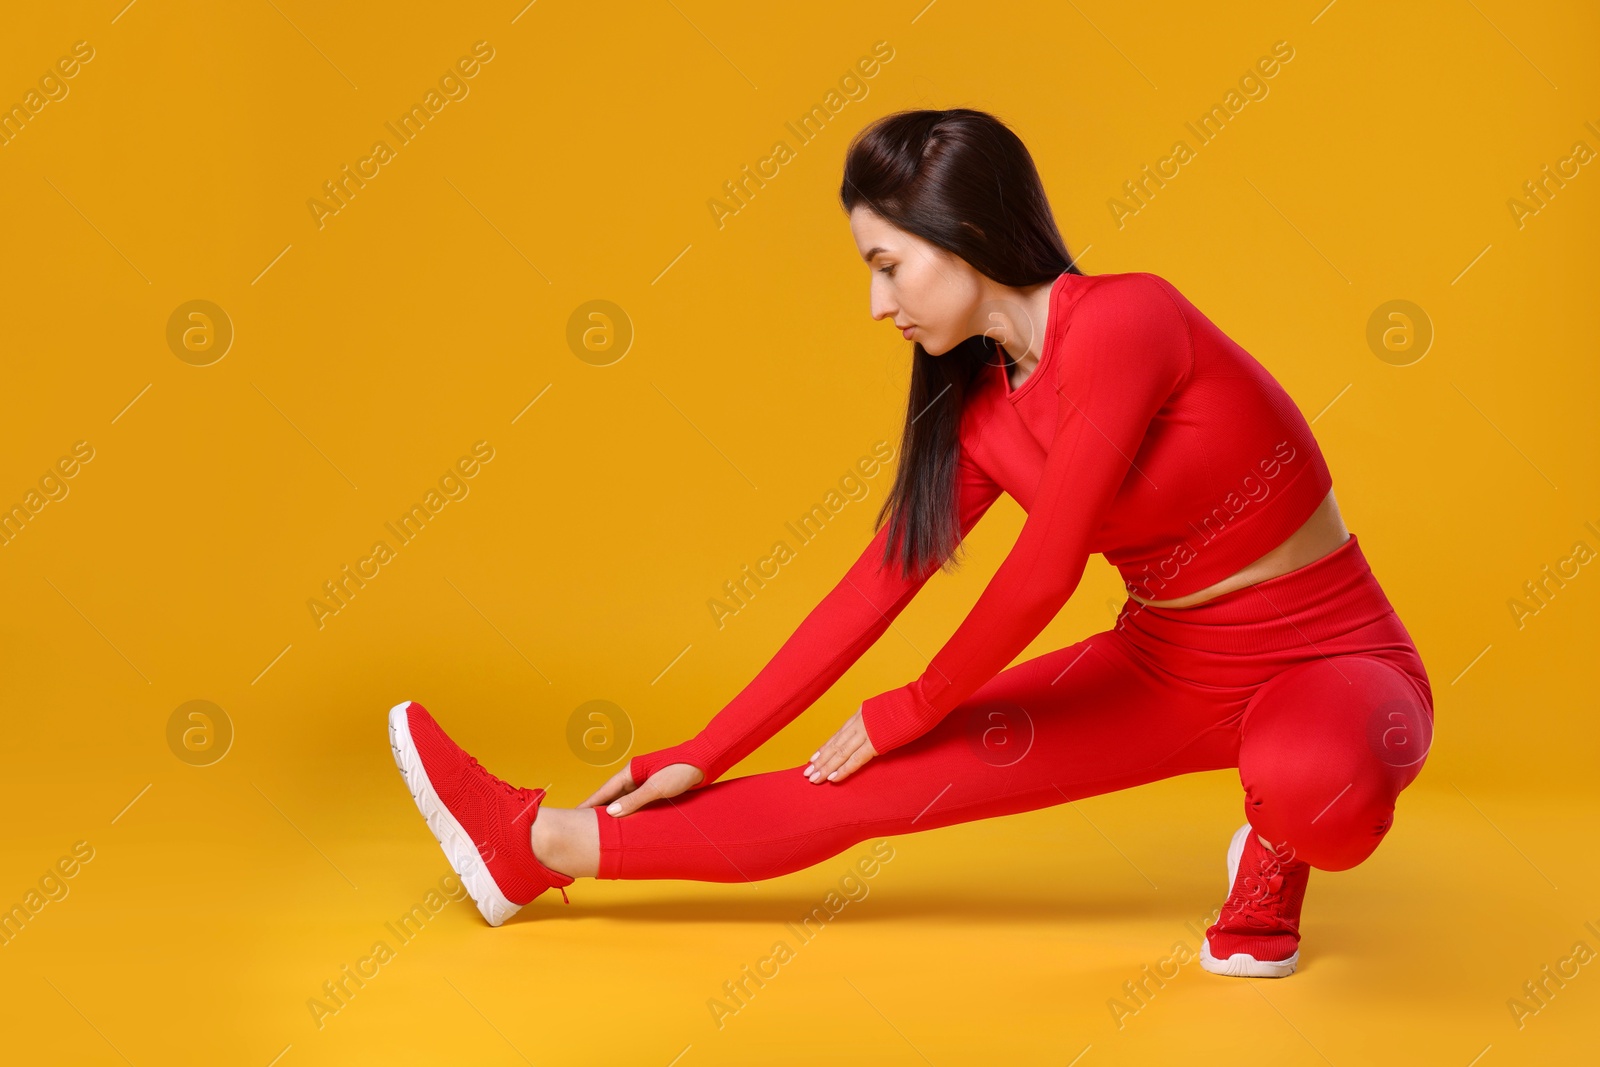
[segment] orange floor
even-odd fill
[[[578,881],[569,906],[548,893],[498,930],[446,894],[448,869],[380,744],[349,777],[317,795],[243,772],[204,794],[176,779],[154,786],[124,812],[103,784],[62,795],[94,854],[3,951],[8,1048],[18,1057],[77,1063],[661,1063],[701,1064],[796,1063],[840,1055],[880,1064],[1221,1062],[1242,1050],[1285,1064],[1586,1062],[1594,1047],[1600,980],[1573,957],[1575,945],[1600,946],[1600,864],[1593,848],[1597,803],[1465,794],[1428,773],[1404,795],[1394,832],[1368,863],[1345,873],[1314,872],[1305,907],[1301,971],[1282,981],[1208,975],[1190,957],[1224,887],[1223,849],[1238,814],[1233,771],[1209,772],[1036,812],[891,839],[893,854],[871,879],[848,880],[847,866],[870,842],[804,872],[752,885]],[[74,842],[26,833],[6,836],[3,870],[43,869]],[[337,1001],[324,990],[362,960],[369,978]],[[726,991],[760,961],[768,979],[737,1000]],[[833,914],[803,941],[796,928],[833,893]],[[395,922],[419,904],[426,919],[397,936]],[[1543,1003],[1526,995],[1528,981],[1545,984]]]

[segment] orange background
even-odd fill
[[[1586,565],[1519,626],[1510,602],[1581,542],[1600,551],[1592,302],[1600,112],[1591,53],[1598,20],[1583,4],[1306,5],[1237,12],[1186,5],[816,5],[781,11],[729,4],[222,5],[112,0],[9,11],[0,41],[0,102],[39,106],[0,148],[7,382],[0,432],[0,504],[39,504],[0,552],[6,699],[0,904],[19,903],[78,841],[93,853],[0,952],[7,1051],[91,1063],[777,1062],[847,1050],[875,1062],[1145,1062],[1239,1047],[1280,1062],[1548,1063],[1591,1047],[1600,980],[1585,967],[1520,1026],[1507,1002],[1583,943],[1600,951],[1600,861],[1593,854],[1597,578]],[[750,679],[861,550],[893,471],[885,469],[720,629],[708,604],[881,441],[898,441],[910,346],[867,314],[867,279],[836,197],[848,137],[889,110],[957,105],[994,111],[1032,150],[1069,246],[1089,273],[1150,270],[1170,280],[1280,380],[1314,424],[1345,517],[1422,651],[1436,689],[1436,746],[1383,848],[1357,870],[1312,878],[1301,972],[1285,983],[1220,979],[1190,964],[1122,1026],[1108,1004],[1222,903],[1224,847],[1240,816],[1237,774],[1211,772],[1014,817],[901,837],[865,896],[721,1029],[706,1006],[872,847],[763,884],[584,882],[496,931],[453,902],[320,1029],[306,1004],[449,871],[394,771],[382,721],[391,704],[416,698],[493,771],[576,805],[634,752],[685,739]],[[742,771],[798,764],[866,698],[915,678],[1004,556],[1024,518],[1008,498],[974,531],[963,571],[932,582],[877,648]],[[481,40],[492,53],[333,215],[308,208]],[[1122,586],[1099,558],[1029,656],[1109,626]],[[1375,311],[1409,300],[1432,345],[1414,362],[1368,344]],[[382,538],[395,554],[321,626],[307,604]],[[197,699],[221,709],[204,728],[233,736],[216,763],[187,763],[174,712]],[[1110,203],[1182,138],[1195,150],[1163,189],[1120,222]],[[189,326],[233,331],[226,354],[168,343],[175,311],[199,299],[222,311]],[[791,158],[732,215],[708,205],[783,139]],[[1511,204],[1582,141],[1589,158],[1532,214]],[[628,346],[572,343],[574,314],[599,299]],[[437,487],[444,498],[421,535],[401,546],[385,529]],[[1238,90],[1238,114],[1206,145],[1185,127]],[[613,704],[608,750],[585,749],[580,708]],[[837,89],[838,113],[806,144],[786,127]],[[493,452],[471,477],[440,483],[478,441]],[[1294,51],[1270,78],[1240,82],[1282,40]],[[93,453],[68,479],[46,477],[79,441]],[[48,78],[80,40],[93,52],[68,78]],[[893,57],[840,84],[877,43]]]

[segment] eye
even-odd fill
[[[894,268],[893,265],[880,268],[879,273],[883,273],[892,277]]]

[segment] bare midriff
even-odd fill
[[[1144,605],[1166,608],[1179,608],[1197,605],[1222,594],[1272,578],[1315,562],[1345,543],[1350,536],[1340,513],[1331,488],[1312,515],[1282,543],[1239,571],[1201,590],[1183,597],[1166,600],[1147,600],[1129,591],[1128,596]]]

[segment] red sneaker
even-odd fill
[[[557,886],[568,903],[564,888],[576,880],[539,863],[532,849],[531,828],[546,792],[543,788],[517,788],[490,773],[449,738],[423,706],[409,700],[393,707],[389,714],[389,730],[395,761],[424,819],[488,924],[496,927],[548,888]]]
[[[1227,855],[1230,894],[1216,922],[1208,928],[1199,958],[1205,971],[1229,976],[1286,977],[1297,968],[1300,912],[1311,869],[1306,861],[1286,859],[1265,848],[1248,822],[1234,834]]]

